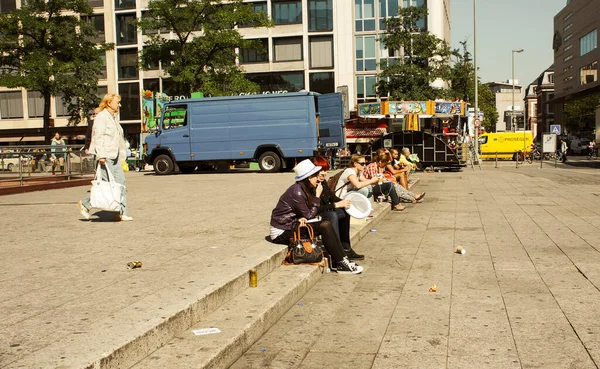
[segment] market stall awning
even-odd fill
[[[0,137],[0,143],[12,143],[27,142],[40,141],[44,141],[44,136],[15,136],[11,137]]]
[[[375,127],[371,128],[346,128],[346,138],[378,138],[387,133],[387,129],[382,127]]]

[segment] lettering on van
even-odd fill
[[[252,95],[256,95],[261,94],[265,95],[270,94],[281,94],[288,93],[288,90],[279,90],[277,91],[265,91],[258,93],[254,92],[246,93],[239,93],[239,96]]]
[[[500,137],[499,139],[498,137],[498,142],[511,141],[523,141],[523,137]]]

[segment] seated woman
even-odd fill
[[[399,153],[397,149],[390,149],[391,161],[387,164],[386,170],[393,174],[397,181],[404,189],[408,190],[408,179],[412,168],[410,166],[402,165],[399,159]],[[378,149],[378,155],[381,154]]]
[[[335,187],[335,195],[341,198],[344,197],[347,192],[352,191],[356,191],[362,194],[368,198],[372,196],[372,185],[378,182],[377,178],[368,180],[363,177],[362,174],[366,166],[367,162],[364,156],[355,154],[351,158],[349,165],[342,173]]]
[[[325,180],[327,172],[330,168],[329,162],[326,157],[318,156],[313,159],[313,163],[321,168],[318,178],[324,188],[320,196],[321,199],[318,213],[322,218],[330,221],[334,229],[340,240],[345,253],[350,260],[360,260],[364,259],[364,255],[357,254],[351,247],[350,238],[350,217],[345,211],[350,205],[350,200],[343,200],[335,195],[332,189],[330,189]]]
[[[385,167],[384,175],[387,181],[392,182],[401,201],[413,203],[421,202],[426,193],[416,194],[411,191],[407,189],[397,181],[398,177],[393,174],[395,174],[394,169],[393,160],[391,160]],[[393,159],[393,158],[394,150],[397,156],[398,152],[396,149],[392,149],[391,152],[387,151],[377,152],[382,155],[387,155],[389,159]],[[404,173],[400,173],[400,178],[405,178]]]
[[[385,153],[376,157],[376,161],[368,165],[365,169],[363,176],[368,180],[376,179],[376,184],[373,184],[373,192],[374,196],[389,196],[392,202],[392,211],[401,211],[406,208],[400,204],[400,200],[392,182],[386,182],[383,174],[383,170],[389,162],[389,157]]]
[[[293,228],[296,223],[303,225],[316,216],[321,202],[320,197],[324,188],[318,178],[321,168],[315,165],[307,158],[294,167],[296,183],[289,187],[280,198],[272,213],[270,224],[271,228],[271,240],[275,243],[289,245],[293,234]],[[337,267],[337,273],[356,274],[361,273],[363,268],[350,261],[345,254],[339,238],[329,220],[322,220],[310,223],[316,233],[321,235],[324,246],[331,257],[333,266]]]

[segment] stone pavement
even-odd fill
[[[422,174],[418,189],[427,191],[426,201],[401,213],[390,213],[355,249],[367,255],[364,274],[357,276],[326,275],[234,364],[231,368],[386,368],[597,368],[600,363],[600,229],[600,178],[597,172],[548,167],[541,169],[530,166],[493,168],[493,164],[485,163],[482,170],[467,168],[462,172]],[[463,246],[467,252],[463,255],[455,253],[456,246]],[[438,292],[428,291],[435,284]]]

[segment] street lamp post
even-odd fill
[[[473,58],[474,64],[474,119],[473,123],[474,125],[475,131],[473,147],[475,152],[475,156],[474,160],[479,164],[479,160],[478,156],[479,152],[479,144],[478,139],[479,129],[476,125],[476,119],[479,119],[479,115],[478,110],[479,110],[478,101],[478,77],[477,54],[477,25],[476,20],[477,16],[476,5],[477,0],[473,0],[473,14],[474,42],[474,54],[473,52],[474,60]]]
[[[516,132],[517,130],[515,122],[515,92],[514,65],[514,57],[515,53],[520,53],[524,51],[523,47],[518,49],[513,49],[512,52],[512,97],[511,118],[511,125],[513,126],[513,130]]]

